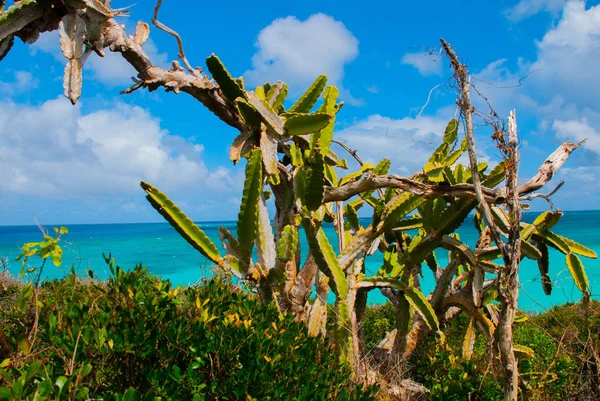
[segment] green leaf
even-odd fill
[[[547,231],[539,232],[537,233],[547,245],[549,245],[563,253],[567,254],[571,252],[571,250],[566,242],[562,238],[555,234],[551,232],[546,230]],[[537,239],[537,235],[535,238]]]
[[[527,241],[522,241],[521,244],[521,250],[524,256],[525,256],[530,259],[535,260],[539,260],[543,256],[541,252],[535,247]]]
[[[321,113],[315,113],[311,114],[303,114],[291,117],[285,120],[284,127],[288,136],[312,133],[322,130],[329,124],[332,119],[332,115]]]
[[[439,322],[437,317],[434,311],[429,302],[422,293],[421,291],[414,287],[410,287],[406,289],[404,294],[406,298],[414,309],[418,313],[422,316],[424,320],[431,330],[435,331],[439,331]]]
[[[589,281],[583,265],[581,261],[578,256],[573,253],[567,253],[566,259],[567,265],[572,276],[578,288],[585,294],[589,294]]]
[[[243,89],[233,77],[230,74],[218,57],[214,54],[213,54],[207,58],[206,63],[208,68],[213,78],[218,84],[225,97],[233,102],[239,97],[245,97],[245,93]]]
[[[457,149],[448,155],[444,163],[446,166],[450,166],[454,164],[460,157],[463,153],[464,152],[460,149]]]
[[[283,122],[280,117],[271,107],[267,102],[260,97],[257,93],[253,92],[246,92],[248,103],[254,107],[262,117],[263,121],[268,128],[276,137],[281,138],[285,136],[285,132]]]
[[[542,257],[538,259],[537,262],[540,273],[541,278],[541,282],[543,290],[546,295],[551,295],[552,289],[552,283],[548,273],[549,273],[549,255],[548,246],[542,242],[538,242],[537,247]]]
[[[348,287],[346,278],[344,272],[341,267],[332,246],[322,228],[316,229],[310,219],[306,217],[302,221],[306,234],[308,243],[312,254],[316,263],[320,270],[328,276],[330,280],[330,284],[334,292],[341,300],[345,300],[348,295]]]
[[[456,119],[452,119],[446,127],[443,140],[445,144],[451,145],[456,141],[458,132],[459,124],[458,120]]]
[[[278,81],[269,89],[266,95],[266,100],[275,112],[279,111],[283,104],[287,96],[288,92],[288,87],[284,82]]]
[[[237,108],[240,115],[246,124],[256,129],[259,129],[262,120],[261,116],[256,109],[243,98],[238,98],[235,102]]]
[[[298,245],[298,233],[297,228],[292,225],[286,225],[281,234],[278,244],[277,250],[277,254],[278,258],[284,262],[291,260],[294,256],[296,252]]]
[[[147,194],[146,198],[150,203],[177,231],[182,237],[203,255],[216,263],[220,263],[221,257],[218,249],[200,228],[168,198],[165,194],[146,182],[142,181],[140,184]]]
[[[54,265],[58,267],[62,264],[62,258],[63,252],[61,247],[57,245],[55,245],[53,250],[50,252],[50,256]]]
[[[262,189],[262,168],[261,151],[257,149],[252,152],[246,167],[246,174],[237,225],[237,233],[240,249],[241,258],[245,262],[249,261],[252,253],[252,246],[256,236],[257,224],[258,203]]]
[[[323,157],[318,151],[313,157],[311,166],[305,166],[306,171],[306,175],[304,191],[304,205],[310,210],[317,210],[322,205],[325,181],[324,164]]]
[[[597,256],[596,252],[588,248],[583,245],[576,242],[571,239],[561,236],[557,234],[553,234],[560,239],[567,245],[571,252],[589,258],[597,259]]]
[[[395,197],[393,200],[386,205],[386,209],[383,216],[383,225],[382,230],[385,231],[395,227],[397,223],[420,205],[426,201],[424,197],[407,193],[405,193]]]
[[[515,344],[513,347],[514,349],[515,354],[516,354],[532,358],[535,357],[535,351],[529,347],[522,345]]]
[[[545,211],[536,217],[533,224],[537,229],[540,232],[551,229],[553,227],[559,222],[563,215],[562,211]]]
[[[0,387],[0,400],[13,400],[13,398],[12,391],[8,388],[4,387]],[[0,59],[1,61],[1,57]]]
[[[307,113],[309,112],[318,100],[326,85],[327,81],[326,75],[320,75],[309,88],[298,100],[289,110],[290,112]]]
[[[482,185],[490,188],[494,187],[503,181],[506,177],[506,163],[504,160],[499,163],[493,168],[484,180],[482,180]],[[480,170],[479,164],[477,169]],[[486,166],[487,168],[487,163]]]

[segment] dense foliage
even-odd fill
[[[519,353],[520,388],[523,398],[529,400],[596,400],[598,389],[594,381],[594,359],[598,353],[598,339],[600,331],[600,303],[591,300],[590,305],[570,304],[558,306],[538,315],[520,315],[515,328],[515,342],[533,350],[532,354]],[[476,339],[472,356],[468,359],[463,356],[465,332],[469,324],[468,317],[462,313],[443,327],[447,340],[443,343],[430,337],[419,346],[405,368],[405,376],[425,385],[430,390],[429,397],[435,400],[464,400],[468,399],[494,401],[503,399],[502,381],[497,359],[490,358],[489,343],[482,337]],[[389,304],[367,308],[364,318],[366,338],[369,345],[377,345],[376,340],[394,325],[393,307]]]
[[[280,400],[373,399],[371,394],[349,384],[350,368],[339,365],[333,351],[323,338],[308,337],[304,324],[294,322],[291,314],[280,315],[274,307],[257,302],[256,298],[218,278],[187,288],[172,288],[170,282],[153,277],[141,265],[130,271],[123,271],[109,260],[113,275],[106,283],[79,279],[72,273],[67,278],[43,283],[38,295],[39,317],[35,341],[31,335],[36,312],[31,303],[17,307],[23,287],[8,283],[0,298],[0,315],[11,358],[1,363],[0,400],[25,399],[81,399],[94,398],[135,400],[146,394],[142,399],[207,400]]]

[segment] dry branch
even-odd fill
[[[396,175],[380,175],[366,174],[361,180],[350,182],[339,187],[325,187],[324,202],[344,201],[360,193],[382,188],[395,188],[428,198],[442,197],[443,196],[477,198],[473,184],[443,185],[435,185],[419,182],[412,179]],[[543,163],[538,170],[537,174],[518,188],[518,196],[525,196],[543,187],[556,173],[571,153],[584,142],[575,143],[565,142],[554,151]],[[507,202],[506,189],[502,188],[492,189],[483,186],[481,190],[486,203],[503,204]]]

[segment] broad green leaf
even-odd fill
[[[240,115],[245,123],[255,129],[259,129],[262,120],[261,116],[257,110],[243,98],[238,98],[235,102],[237,108]]]
[[[260,97],[257,93],[253,92],[246,92],[248,103],[254,107],[262,117],[264,123],[269,129],[276,137],[281,138],[285,136],[285,131],[282,119],[277,114],[265,100]]]
[[[289,110],[290,112],[307,113],[309,112],[318,100],[326,85],[327,81],[326,75],[320,75],[309,88],[298,100]]]
[[[553,227],[559,222],[563,215],[562,211],[545,211],[536,217],[533,223],[536,227],[539,232],[541,232],[545,230],[549,230]]]
[[[539,260],[542,256],[542,255],[538,249],[527,241],[522,241],[521,244],[521,250],[523,255],[530,259],[535,260]]]
[[[452,119],[446,127],[443,140],[445,144],[451,145],[456,141],[458,132],[459,124],[458,120],[456,119]]]
[[[274,111],[279,111],[283,104],[285,100],[288,93],[288,86],[284,82],[278,81],[269,89],[266,95],[266,99]]]
[[[230,74],[218,57],[214,54],[213,54],[207,58],[206,63],[209,70],[213,78],[218,84],[226,98],[233,102],[239,97],[245,97],[245,93],[243,89],[233,77]]]
[[[543,290],[546,295],[551,295],[552,289],[552,283],[549,274],[549,257],[548,246],[542,242],[538,242],[537,247],[542,256],[537,261],[538,266],[540,273],[541,278],[541,282]]]
[[[383,216],[383,225],[382,230],[385,231],[394,228],[396,223],[397,223],[420,205],[426,201],[422,196],[405,193],[397,196],[390,202],[386,205],[386,209]]]
[[[150,203],[177,231],[183,238],[202,254],[214,262],[219,263],[221,257],[218,249],[200,228],[184,213],[163,193],[151,185],[142,181],[140,184],[147,194],[146,198]]]
[[[454,164],[460,157],[463,153],[464,152],[460,149],[457,149],[448,155],[444,163],[446,166],[450,166]]]
[[[306,166],[306,173],[304,193],[304,202],[306,207],[310,210],[317,210],[322,205],[325,181],[325,177],[323,157],[319,152],[316,152],[312,160],[312,164],[310,167]]]
[[[439,331],[439,322],[437,317],[434,311],[429,302],[422,293],[421,291],[414,287],[410,287],[406,289],[404,294],[406,298],[414,309],[418,313],[422,316],[424,320],[431,330],[435,331]]]
[[[409,218],[406,218],[399,221],[397,223],[395,226],[394,230],[402,230],[402,231],[420,228],[423,226],[422,218],[420,217],[413,217]]]
[[[566,259],[567,265],[572,276],[578,288],[585,294],[589,294],[589,281],[584,267],[581,261],[578,256],[573,253],[567,253]]]
[[[243,261],[249,261],[252,253],[252,246],[256,236],[258,205],[262,189],[262,168],[261,151],[257,149],[252,152],[246,167],[246,174],[237,225],[237,233],[240,249],[241,256]]]
[[[330,284],[334,292],[341,300],[345,300],[348,295],[348,286],[345,274],[340,265],[334,250],[322,228],[316,229],[310,219],[306,217],[302,221],[306,234],[308,243],[312,254],[316,263],[320,270],[328,276],[330,280]]]
[[[556,249],[565,254],[571,253],[571,250],[566,242],[562,238],[551,232],[546,230],[546,231],[536,233],[546,242],[546,243]]]
[[[383,175],[388,174],[389,169],[391,165],[391,161],[389,159],[383,158],[377,165],[373,170],[373,174],[379,175]]]
[[[568,238],[561,236],[557,234],[553,234],[560,239],[567,245],[571,252],[589,258],[593,258],[593,259],[597,258],[597,253],[592,250]]]
[[[330,123],[332,116],[328,114],[320,113],[316,113],[312,114],[304,114],[291,117],[285,120],[284,127],[288,136],[312,133],[322,130]]]
[[[485,179],[482,180],[482,185],[487,187],[492,188],[501,183],[506,177],[506,162],[503,160],[494,167],[490,172]],[[469,177],[470,175],[470,169],[469,171]],[[486,166],[487,168],[487,163]]]
[[[278,258],[285,262],[291,260],[294,256],[296,252],[298,245],[298,233],[297,228],[292,225],[286,225],[281,234],[278,244],[277,250],[277,254]]]

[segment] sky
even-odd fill
[[[566,183],[553,198],[555,206],[563,210],[600,209],[600,7],[597,1],[566,0],[381,2],[331,1],[276,2],[261,8],[247,2],[188,3],[185,13],[174,0],[163,1],[160,19],[180,33],[191,65],[203,67],[205,58],[215,52],[235,77],[244,75],[247,87],[282,80],[289,84],[291,98],[297,97],[321,72],[328,75],[330,83],[338,86],[345,105],[336,120],[336,136],[358,151],[364,160],[375,163],[385,157],[392,160],[391,174],[409,175],[418,171],[442,137],[445,125],[456,113],[456,92],[449,84],[452,73],[447,61],[440,56],[439,37],[447,39],[470,69],[473,85],[502,117],[516,109],[522,156],[521,179],[530,178],[548,155],[564,141],[588,141],[572,155],[548,188],[562,180]],[[139,91],[125,97],[118,92],[131,85],[135,71],[116,54],[109,53],[103,59],[93,54],[84,66],[83,95],[75,107],[62,94],[62,75],[66,59],[61,55],[57,32],[44,33],[33,46],[18,42],[0,65],[0,225],[61,224],[150,222],[163,220],[147,203],[138,181],[147,180],[168,194],[195,221],[232,220],[237,216],[244,175],[243,162],[233,167],[227,152],[236,133],[187,94]],[[153,27],[144,47],[154,64],[168,68],[177,55],[175,39]],[[490,138],[490,127],[476,127],[478,155],[493,164],[501,159]],[[130,7],[131,16],[119,19],[132,33],[138,20],[150,21],[154,3],[146,0]],[[131,2],[112,0],[113,8],[129,6]],[[487,103],[476,95],[476,105],[485,112]],[[535,210],[547,207],[540,199],[531,205]]]

